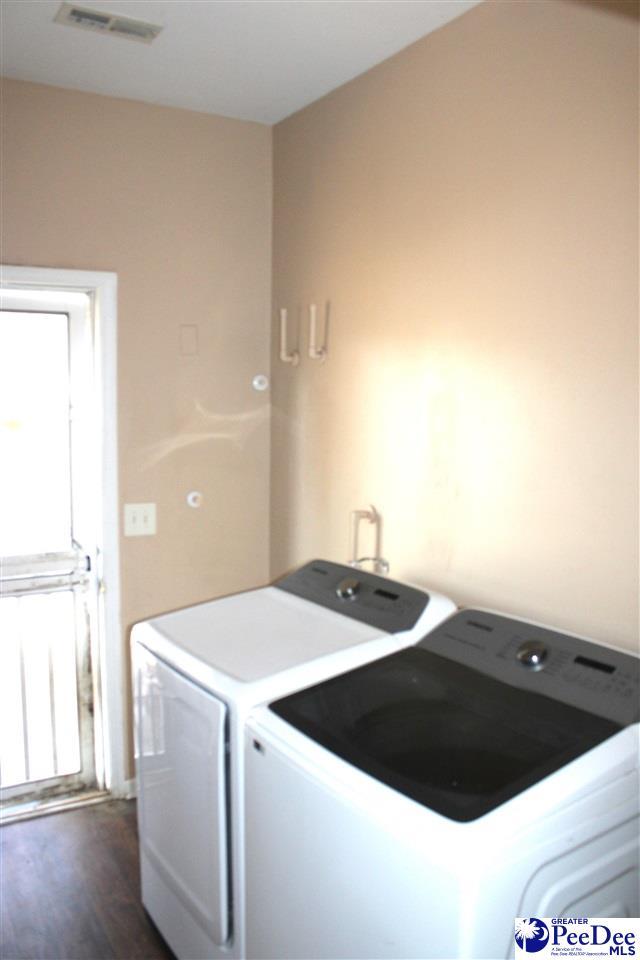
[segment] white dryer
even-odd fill
[[[494,960],[513,956],[515,917],[639,917],[638,838],[639,661],[635,656],[532,624],[481,611],[467,609],[452,616],[416,645],[256,709],[246,726],[246,846],[251,852],[247,872],[247,954],[253,960],[387,958]]]
[[[314,561],[272,586],[201,604],[136,625],[132,630],[137,785],[143,903],[179,960],[239,959],[245,956],[243,796],[243,723],[253,705],[279,697],[388,654],[414,642],[448,616],[456,608],[449,599],[327,561]]]

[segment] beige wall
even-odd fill
[[[331,302],[330,357],[324,366],[305,358],[297,370],[274,362],[271,575],[314,555],[347,559],[349,511],[374,503],[384,516],[383,550],[395,575],[440,588],[459,600],[515,611],[631,647],[637,636],[638,546],[637,289],[637,24],[626,15],[634,5],[492,0],[276,127],[275,134],[274,306],[296,312],[312,302]],[[117,271],[119,282],[120,501],[158,503],[158,536],[122,541],[124,643],[131,622],[155,613],[266,581],[269,561],[268,397],[251,390],[251,377],[268,369],[271,131],[260,125],[12,81],[4,81],[2,260],[14,264]],[[199,355],[181,356],[179,326],[196,323],[199,330]],[[189,510],[184,497],[193,488],[205,493],[201,510]]]
[[[11,264],[116,271],[119,285],[118,397],[119,401],[120,502],[157,502],[158,536],[121,540],[124,642],[131,623],[155,613],[255,585],[268,580],[268,395],[252,390],[252,376],[269,368],[271,181],[271,129],[261,125],[13,81],[4,81],[2,260]],[[199,354],[182,356],[180,350],[180,324],[197,324]],[[194,489],[204,493],[203,505],[197,511],[186,506],[186,494]]]
[[[311,302],[331,304],[329,358],[324,366],[305,359],[297,369],[279,363],[273,334],[272,575],[316,554],[343,561],[347,558],[349,512],[373,503],[384,517],[383,552],[391,562],[392,575],[437,587],[462,602],[512,611],[629,647],[637,643],[638,623],[638,189],[638,37],[634,5],[526,0],[484,4],[274,128],[274,306],[295,313]]]

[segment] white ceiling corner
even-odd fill
[[[53,23],[61,0],[1,0],[2,32],[2,73],[8,77],[272,124],[298,110],[475,6],[481,0],[81,0],[78,5],[160,24],[164,29],[151,45]]]

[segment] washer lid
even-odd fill
[[[277,588],[269,587],[215,600],[152,619],[147,625],[170,641],[175,649],[174,661],[179,668],[180,650],[229,676],[245,682],[256,681],[299,665],[384,635],[380,628],[345,617]]]
[[[484,815],[619,731],[625,724],[613,715],[600,715],[555,699],[544,685],[538,693],[461,663],[463,646],[447,641],[455,660],[429,649],[453,635],[455,622],[469,613],[454,617],[416,645],[272,703],[271,709],[285,720],[357,768],[452,820],[469,821]]]

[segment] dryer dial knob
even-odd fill
[[[532,639],[524,642],[519,647],[516,655],[519,662],[526,668],[536,671],[542,669],[548,656],[548,647],[541,641]]]
[[[360,581],[354,578],[344,578],[338,585],[336,589],[336,593],[339,598],[346,600],[354,600],[361,587]]]

